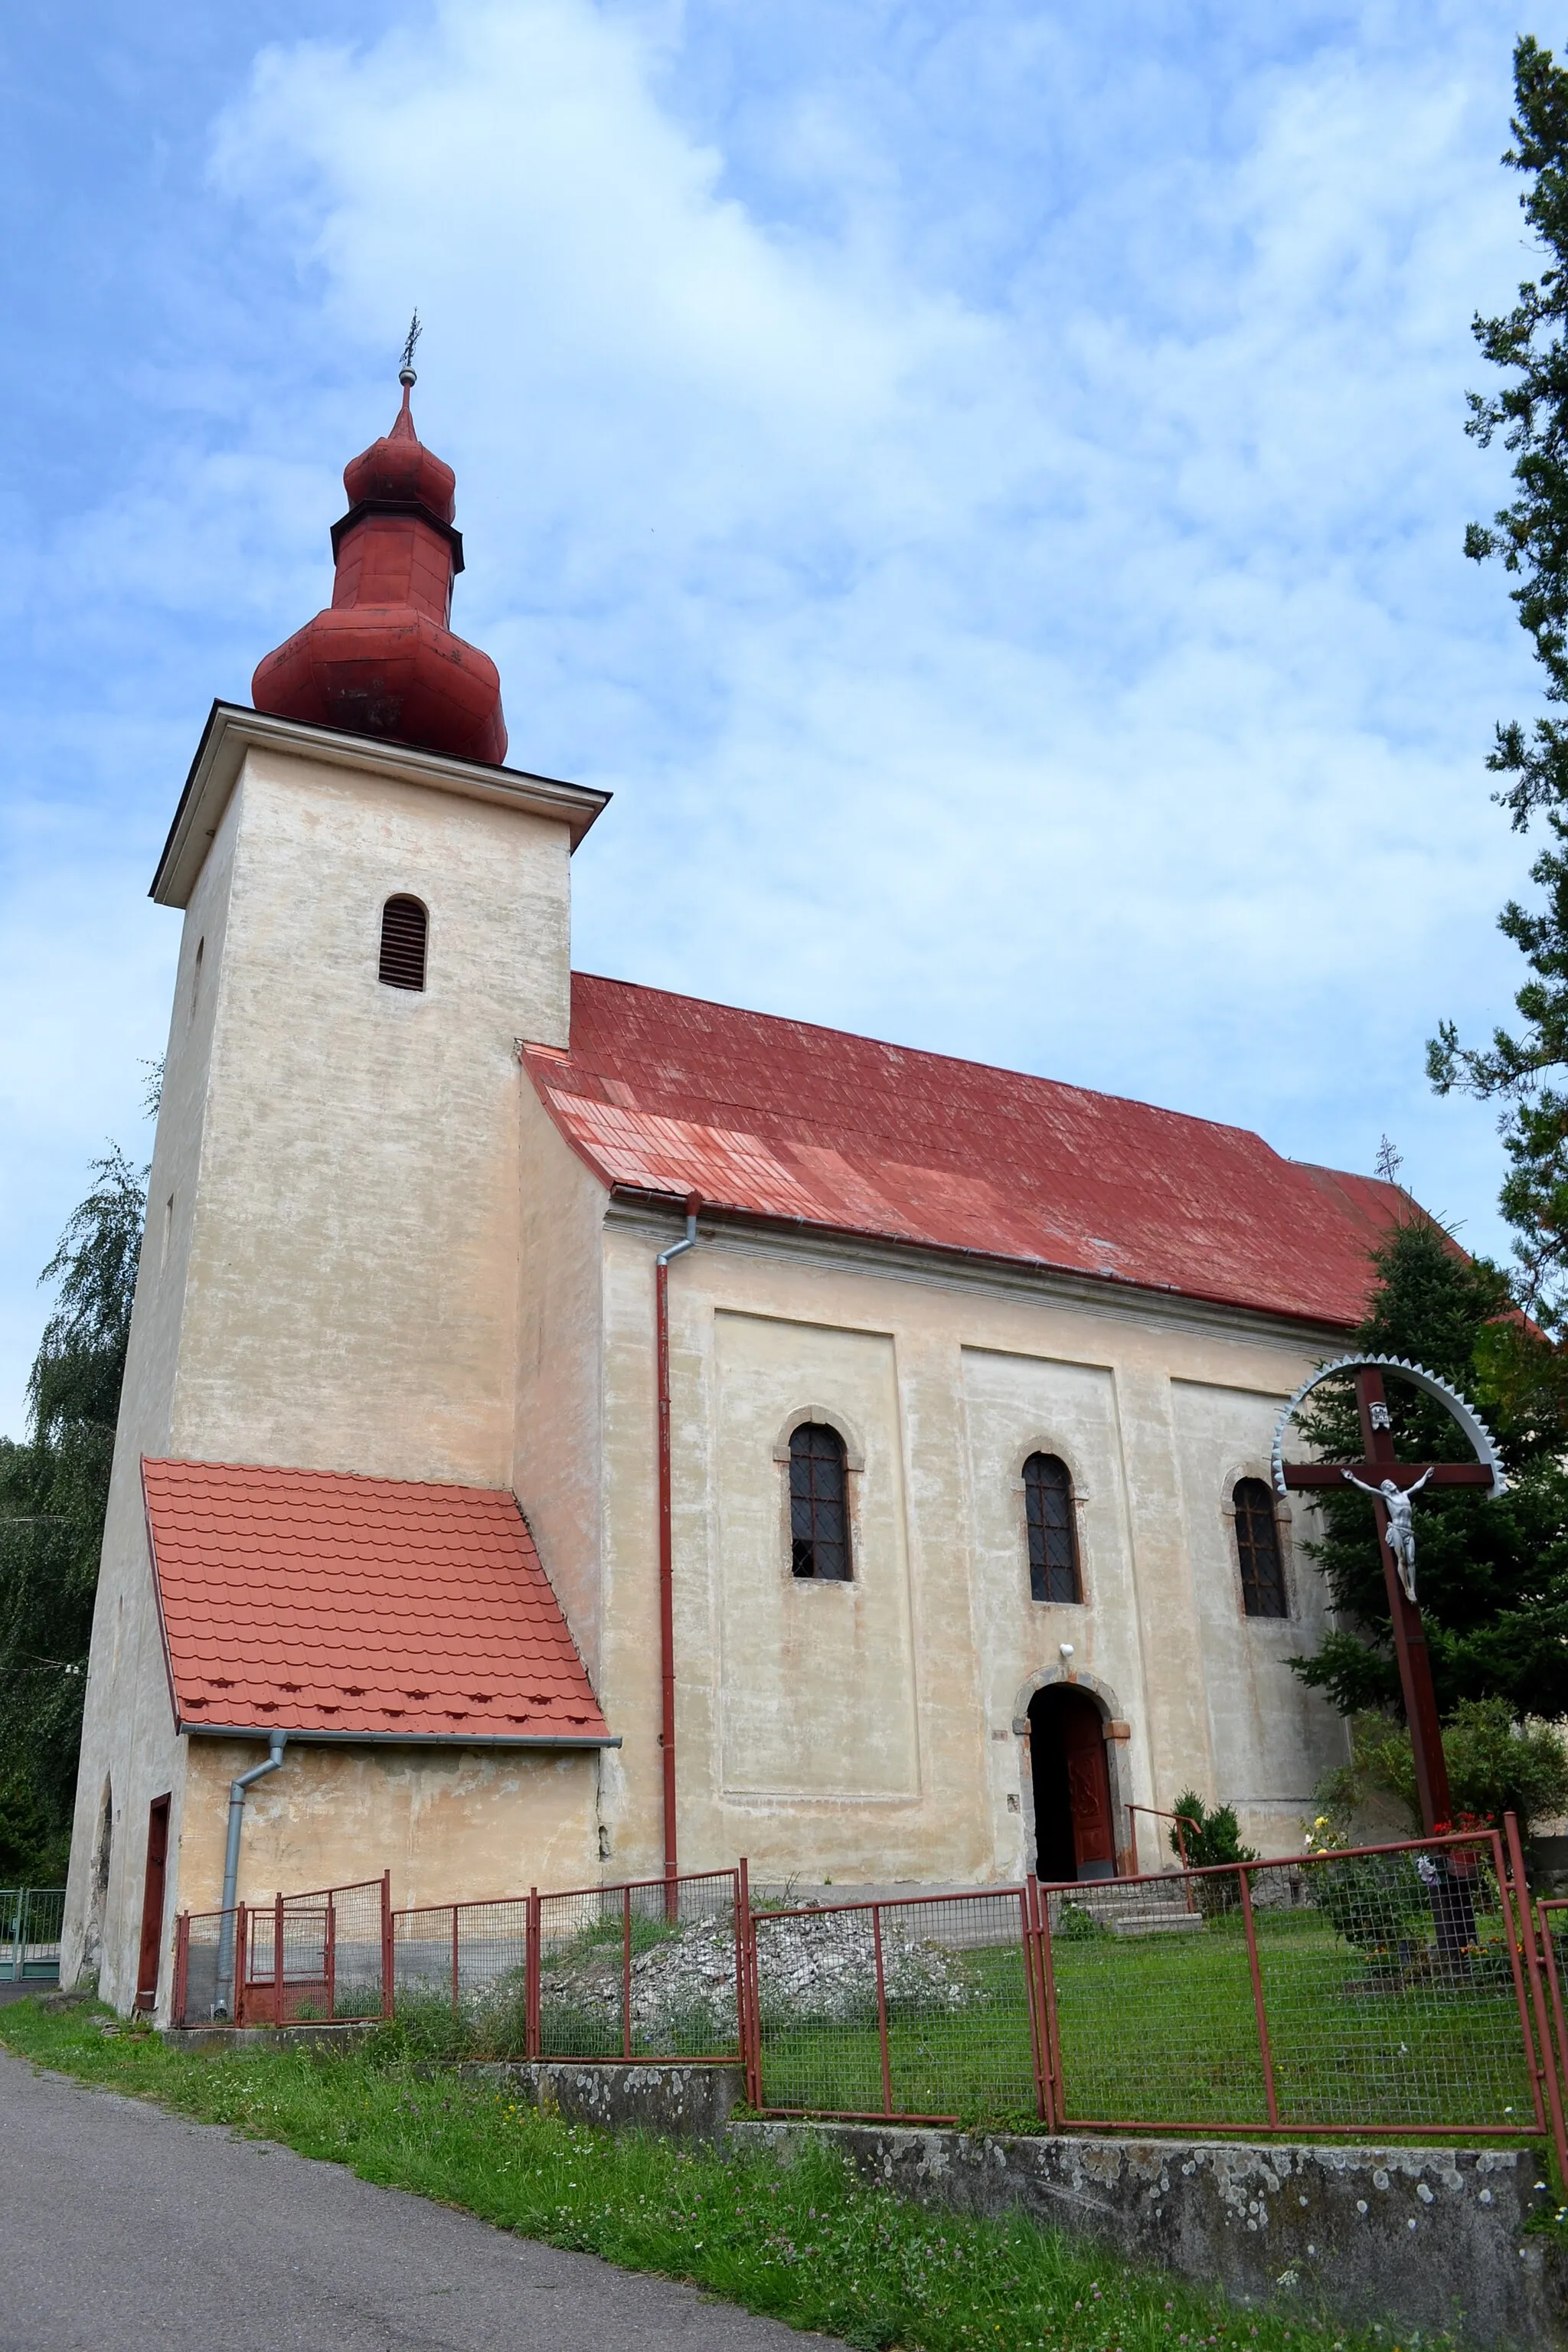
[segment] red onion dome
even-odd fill
[[[419,441],[414,427],[405,384],[403,405],[390,433],[376,441],[345,467],[342,479],[352,508],[366,502],[388,502],[423,507],[440,523],[450,526],[455,516],[455,471]],[[405,372],[413,379],[413,369]]]
[[[335,575],[331,604],[260,663],[252,680],[253,703],[260,710],[496,765],[505,759],[508,739],[501,709],[499,674],[488,656],[449,631],[452,583],[463,565],[461,535],[453,528],[455,474],[417,439],[408,399],[416,373],[405,362],[403,404],[392,429],[344,468],[350,508],[332,530]]]

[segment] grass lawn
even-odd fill
[[[101,2031],[107,2013],[84,2009],[49,2017],[28,2000],[0,2010],[0,2040],[14,2053],[84,2080],[350,2167],[364,2179],[438,2199],[521,2235],[602,2256],[625,2267],[685,2279],[752,2311],[868,2347],[907,2347],[917,2352],[1157,2352],[1182,2346],[1234,2352],[1395,2351],[1415,2340],[1391,2330],[1341,2330],[1300,2315],[1244,2311],[1018,2220],[1005,2226],[924,2212],[862,2182],[830,2151],[806,2151],[795,2163],[684,2152],[649,2137],[575,2127],[412,2063],[395,2028],[354,2054],[252,2053],[210,2059],[170,2052],[152,2034]]]
[[[1467,1975],[1450,1982],[1407,1965],[1352,1947],[1320,1911],[1304,1908],[1258,1915],[1260,1969],[1282,2127],[1321,2123],[1366,2138],[1446,2124],[1531,2126],[1531,2083],[1514,1987],[1495,1928]],[[1268,2128],[1263,2072],[1242,1920],[1237,1915],[1211,1918],[1193,1933],[1052,1938],[1062,2077],[1070,2120]],[[968,1951],[954,1958],[969,1993],[957,2006],[890,2004],[888,2055],[895,2110],[1031,2127],[1037,2112],[1023,1958],[1015,1947]],[[840,2021],[770,2015],[763,1992],[763,2088],[769,2106],[877,2112],[883,2105],[875,2013]]]

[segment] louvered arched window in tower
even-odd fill
[[[428,917],[425,906],[412,896],[399,895],[390,898],[383,908],[378,979],[384,985],[417,992],[425,990]]]
[[[1079,1602],[1081,1599],[1075,1511],[1070,1475],[1064,1463],[1057,1456],[1036,1453],[1023,1465],[1031,1596],[1041,1602]]]
[[[1245,1612],[1251,1617],[1284,1618],[1289,1615],[1275,1501],[1268,1486],[1260,1478],[1239,1479],[1233,1489],[1236,1538]]]

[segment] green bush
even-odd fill
[[[1113,1931],[1084,1906],[1068,1899],[1064,1899],[1053,1934],[1057,1940],[1071,1942],[1093,1941],[1110,1936]]]
[[[1171,1850],[1180,1858],[1184,1842],[1186,1863],[1193,1869],[1257,1860],[1257,1851],[1241,1843],[1236,1809],[1229,1804],[1210,1809],[1191,1788],[1177,1798],[1173,1811],[1182,1818],[1180,1837],[1173,1822],[1169,1840]]]
[[[1568,1812],[1568,1748],[1556,1727],[1536,1721],[1521,1722],[1505,1698],[1462,1701],[1442,1726],[1454,1819],[1466,1816],[1500,1826],[1507,1811],[1516,1813],[1522,1827]],[[1378,1795],[1394,1795],[1405,1809],[1413,1835],[1420,1832],[1413,1753],[1408,1730],[1382,1715],[1363,1714],[1352,1722],[1352,1762],[1327,1777],[1318,1790],[1318,1807],[1352,1843],[1356,1814]]]
[[[1366,1955],[1398,1954],[1400,1945],[1417,1923],[1423,1934],[1430,1923],[1425,1889],[1408,1853],[1375,1855],[1350,1861],[1331,1853],[1304,1865],[1304,1885],[1309,1901],[1327,1917],[1345,1941]]]

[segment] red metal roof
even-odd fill
[[[209,1726],[455,1741],[604,1741],[605,1720],[514,1496],[502,1491],[293,1469],[143,1459],[142,1478],[176,1711],[184,1730]]]
[[[527,1048],[524,1061],[560,1129],[611,1189],[700,1199],[712,1209],[1056,1268],[1346,1328],[1360,1321],[1370,1286],[1369,1251],[1407,1200],[1394,1185],[1285,1160],[1256,1134],[1086,1089],[614,981],[574,974],[570,1054]]]

